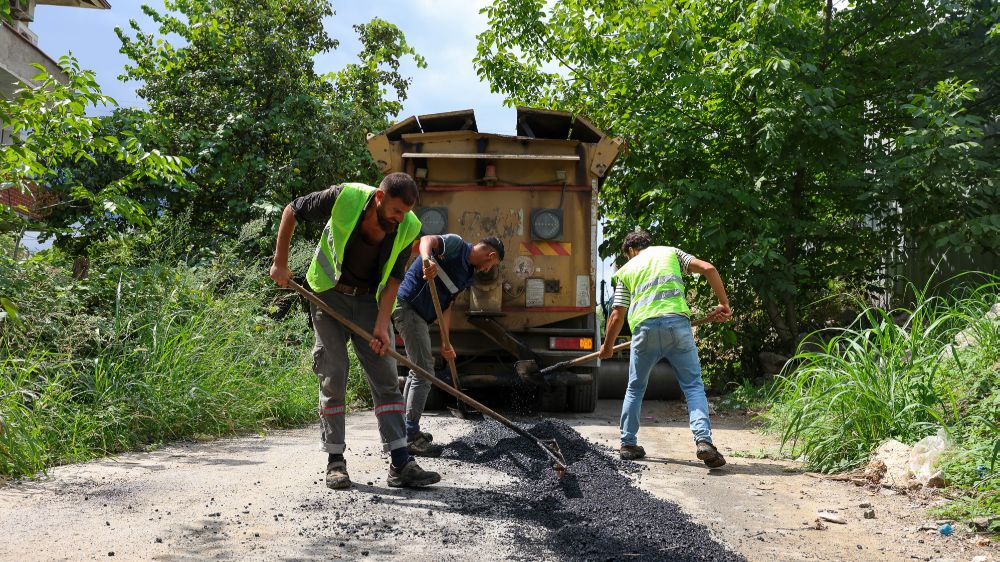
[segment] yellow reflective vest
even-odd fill
[[[307,273],[307,281],[314,291],[323,292],[335,286],[340,278],[345,248],[369,198],[376,188],[358,183],[344,183],[336,199],[329,219],[322,235]],[[391,271],[402,250],[411,245],[420,232],[421,222],[411,210],[405,216],[403,222],[398,226],[390,256],[383,268],[376,295],[377,300],[387,283]]]
[[[685,292],[679,260],[674,249],[662,246],[650,246],[639,253],[613,275],[612,279],[624,284],[631,294],[631,302],[628,312],[629,328],[634,331],[645,320],[670,314],[689,314],[690,310],[685,299]]]

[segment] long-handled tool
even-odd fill
[[[546,374],[553,371],[561,370],[587,362],[598,358],[600,354],[600,350],[574,359],[565,361],[540,369],[539,369],[536,360],[526,360],[518,361],[515,365],[515,369],[519,377],[528,382],[539,384],[546,384],[542,377]],[[613,350],[617,352],[626,349],[631,345],[631,341],[627,341],[614,346]]]
[[[524,360],[518,361],[515,365],[516,372],[521,379],[532,384],[539,385],[546,385],[547,383],[544,377],[547,373],[566,369],[598,358],[601,351],[597,351],[571,360],[560,362],[545,368],[539,369],[536,360]],[[692,322],[692,326],[698,326],[710,321],[714,315],[710,314]],[[630,347],[631,341],[618,344],[613,347],[613,351],[617,352]]]
[[[565,459],[555,439],[541,439],[532,435],[501,415],[458,390],[439,380],[431,373],[413,363],[390,347],[386,353],[443,391],[499,422],[523,437],[530,440],[539,446],[553,463],[553,467],[560,479],[568,471]],[[372,335],[334,310],[316,295],[289,279],[287,285],[333,318],[369,343],[374,339]]]
[[[440,301],[435,282],[432,280],[428,282],[427,287],[431,295],[434,308],[438,322],[442,350],[450,347],[449,331],[442,320],[443,316]],[[449,411],[457,418],[468,420],[481,420],[483,415],[474,410],[469,410],[462,401],[458,400],[456,408],[449,407]],[[460,390],[460,384],[454,358],[446,358],[449,367],[453,385],[456,390]]]

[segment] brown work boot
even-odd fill
[[[428,434],[422,433],[407,444],[408,449],[411,455],[419,457],[437,457],[441,455],[443,451],[443,446],[432,442]]]
[[[422,487],[434,484],[440,481],[440,476],[437,472],[427,471],[423,470],[415,461],[411,460],[401,470],[390,464],[387,482],[388,486],[393,487]]]
[[[351,487],[351,482],[346,467],[346,461],[334,461],[328,463],[326,471],[326,487],[333,489],[345,489]]]
[[[621,445],[620,450],[620,458],[624,460],[637,460],[643,458],[646,454],[644,448],[637,445]]]
[[[701,460],[710,468],[719,468],[725,465],[726,461],[723,456],[712,443],[705,441],[699,441],[697,444],[697,450],[696,457]]]

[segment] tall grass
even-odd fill
[[[307,361],[311,338],[302,316],[278,324],[262,315],[263,303],[253,284],[227,277],[223,284],[212,282],[218,275],[184,266],[132,268],[86,282],[73,281],[64,271],[44,263],[23,265],[19,295],[21,326],[10,322],[0,325],[0,475],[25,476],[55,464],[74,462],[189,436],[215,436],[303,423],[315,419],[316,381]]]
[[[973,290],[958,289],[949,295],[936,296],[914,289],[915,304],[912,308],[889,311],[869,307],[852,327],[818,333],[823,344],[802,346],[775,385],[772,407],[767,414],[769,425],[781,432],[784,445],[815,468],[824,471],[846,470],[865,463],[874,449],[889,437],[910,444],[944,427],[954,445],[944,465],[945,477],[954,484],[988,496],[986,504],[997,508],[999,439],[997,422],[1000,418],[1000,319],[985,318],[992,305],[1000,301],[1000,278],[990,276]],[[970,345],[959,347],[954,343],[958,337]]]

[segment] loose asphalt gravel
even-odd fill
[[[518,545],[516,556],[526,559],[550,559],[553,555],[566,560],[639,560],[704,561],[722,562],[746,560],[712,539],[707,528],[693,522],[675,504],[657,499],[634,485],[629,476],[645,468],[636,463],[618,459],[585,439],[562,421],[544,420],[523,428],[539,438],[555,438],[568,464],[568,472],[561,480],[536,445],[493,421],[481,422],[470,432],[448,445],[442,457],[485,466],[505,473],[517,479],[512,483],[489,490],[474,490],[459,496],[451,508],[456,513],[518,521],[529,525],[515,527],[511,541]]]

